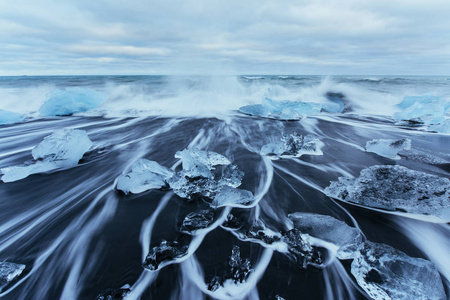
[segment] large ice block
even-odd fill
[[[5,182],[10,182],[22,179],[32,174],[47,172],[55,170],[69,168],[75,166],[83,156],[91,147],[92,143],[87,134],[84,130],[72,129],[65,128],[56,130],[49,136],[45,137],[43,141],[32,150],[32,155],[35,161],[30,165],[6,167],[0,170],[4,174],[1,179]]]
[[[24,120],[24,116],[20,114],[13,112],[7,111],[0,109],[0,125],[4,125],[18,123],[22,122]]]
[[[344,177],[339,177],[338,181],[331,182],[330,186],[325,189],[326,195],[346,201],[360,204],[371,207],[393,210],[401,210],[409,213],[433,215],[446,220],[450,220],[450,180],[446,178],[433,175],[418,171],[412,170],[402,166],[380,165],[364,169],[360,172],[360,176],[356,178]]]
[[[103,104],[107,97],[106,94],[91,89],[78,87],[74,87],[70,88],[54,90],[47,94],[46,100],[39,109],[39,113],[44,116],[64,116],[86,111],[96,108],[102,104]]]
[[[401,158],[398,156],[398,152],[405,150],[411,150],[411,139],[390,140],[392,139],[374,139],[366,143],[366,151],[375,153],[381,156],[397,160]]]

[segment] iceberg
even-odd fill
[[[152,271],[155,271],[171,263],[174,263],[177,259],[187,255],[188,247],[187,245],[183,245],[176,241],[170,242],[163,240],[159,246],[153,247],[149,254],[147,256],[142,266]]]
[[[310,135],[302,136],[295,133],[288,135],[283,135],[280,142],[271,143],[263,146],[260,151],[260,154],[266,156],[274,156],[278,157],[283,156],[287,156],[298,157],[305,154],[312,155],[323,155],[321,149],[324,145],[320,140]]]
[[[234,245],[230,259],[229,263],[230,269],[225,275],[221,276],[215,276],[209,284],[207,289],[214,292],[225,286],[235,285],[243,283],[247,280],[250,274],[254,271],[248,258],[244,260],[241,258],[239,245]]]
[[[20,114],[13,112],[7,111],[0,109],[0,125],[4,125],[18,123],[22,122],[24,120],[24,116]]]
[[[92,146],[92,142],[84,130],[70,129],[65,128],[56,130],[49,136],[45,137],[43,141],[32,150],[32,155],[35,161],[32,165],[5,167],[1,169],[3,182],[10,182],[19,180],[28,177],[29,175],[57,170],[70,168],[76,166],[83,156]]]
[[[301,102],[285,100],[281,101],[276,101],[266,97],[263,99],[261,104],[251,105],[244,106],[239,108],[239,112],[250,115],[266,117],[279,119],[282,120],[297,120],[301,119],[304,115],[312,115],[320,113],[322,109],[322,105],[318,103],[308,102]]]
[[[101,92],[86,88],[74,87],[70,88],[54,90],[47,94],[46,100],[39,109],[39,113],[44,116],[64,116],[71,115],[75,113],[84,112],[98,107],[107,99],[107,95]]]
[[[367,152],[372,152],[384,157],[397,160],[401,158],[398,156],[398,152],[405,150],[411,150],[411,140],[409,139],[392,140],[388,139],[375,139],[367,142],[365,147]]]
[[[353,257],[359,246],[363,241],[361,233],[357,228],[351,227],[344,222],[327,215],[323,215],[312,213],[304,213],[298,212],[287,215],[293,221],[294,227],[303,233],[332,243],[339,246],[337,257],[340,259],[348,259]]]
[[[360,286],[371,298],[376,299],[446,299],[446,296],[440,275],[432,263],[424,259],[409,257],[404,253],[389,246],[384,244],[378,244],[366,241],[351,264],[351,272]]]
[[[116,189],[122,191],[126,194],[131,193],[137,194],[152,189],[159,189],[165,187],[169,179],[172,178],[174,171],[160,165],[156,162],[141,158],[132,164],[131,169],[128,173],[120,175],[117,180]]]
[[[21,275],[26,266],[22,264],[18,264],[9,262],[0,262],[0,292],[2,291],[4,287],[8,285],[8,283],[12,281]]]
[[[331,182],[330,186],[325,189],[325,192],[328,196],[340,199],[344,201],[356,203],[370,207],[392,210],[400,210],[409,213],[433,215],[446,220],[450,220],[450,180],[442,177],[408,169],[402,166],[379,165],[364,169],[360,172],[360,176],[356,178],[344,177],[339,177],[338,181]]]

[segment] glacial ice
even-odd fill
[[[411,139],[404,139],[397,140],[385,139],[375,139],[367,142],[365,147],[367,152],[372,152],[384,157],[397,160],[401,158],[398,156],[398,152],[405,150],[411,150]]]
[[[324,144],[318,139],[310,135],[303,136],[297,134],[295,131],[293,134],[287,135],[283,135],[280,142],[271,143],[263,146],[260,151],[260,155],[271,156],[291,156],[298,157],[305,154],[314,155],[323,155],[323,152],[321,150]]]
[[[151,161],[141,158],[132,164],[131,169],[128,173],[120,175],[117,180],[116,188],[122,191],[126,194],[131,193],[137,194],[152,189],[158,189],[167,185],[167,181],[173,176],[173,171],[160,165],[156,161]]]
[[[322,109],[322,105],[318,103],[306,102],[299,102],[286,100],[280,101],[276,101],[266,97],[262,100],[262,104],[250,105],[244,106],[239,108],[239,111],[245,114],[279,119],[282,120],[298,120],[302,118],[302,116],[308,115],[312,115],[320,113]]]
[[[181,159],[184,172],[185,176],[193,178],[198,177],[211,178],[212,176],[211,171],[215,169],[214,166],[219,165],[228,165],[232,163],[224,156],[220,154],[210,151],[205,151],[194,148],[192,149],[185,149],[185,150],[176,152],[175,157]]]
[[[204,197],[212,199],[220,192],[223,187],[228,186],[234,188],[238,187],[241,183],[242,178],[244,174],[224,156],[211,151],[204,151],[195,149],[184,150],[176,153],[176,157],[181,158],[183,170],[176,172],[172,178],[168,182],[170,186],[178,196],[191,200],[197,197]]]
[[[4,125],[18,123],[23,121],[24,117],[23,115],[13,112],[7,111],[0,109],[0,125]]]
[[[182,223],[181,230],[180,229],[181,232],[193,235],[194,233],[195,235],[198,230],[204,229],[210,226],[214,221],[214,212],[211,210],[205,209],[207,210],[201,210],[197,212],[192,212],[188,214],[185,218]]]
[[[450,109],[450,102],[449,102],[442,98],[430,95],[424,95],[420,96],[405,96],[402,102],[396,106],[403,109],[402,111],[398,112],[393,115],[394,120],[401,123],[406,121],[414,123],[430,125],[433,124],[441,124],[445,122],[445,115]]]
[[[319,266],[323,264],[323,256],[321,252],[316,248],[312,246],[309,240],[309,235],[305,234],[298,230],[299,229],[294,228],[282,234],[282,241],[287,244],[289,255],[300,268],[306,268],[308,265]]]
[[[119,300],[126,299],[126,297],[131,291],[131,286],[127,284],[122,287],[118,289],[109,289],[103,292],[96,297],[96,300]]]
[[[4,287],[10,282],[14,280],[16,278],[22,273],[26,266],[22,264],[18,264],[9,262],[0,262],[0,293]]]
[[[106,100],[107,96],[106,94],[91,89],[78,87],[54,90],[47,94],[46,100],[39,109],[39,113],[44,116],[63,116],[70,115],[75,113],[87,111],[98,107]]]
[[[169,264],[178,258],[180,258],[186,255],[188,250],[188,245],[183,245],[176,241],[170,242],[163,240],[159,246],[153,247],[147,256],[143,264],[144,267],[150,270],[154,271],[163,267]]]
[[[47,172],[55,170],[69,168],[75,166],[83,156],[91,147],[92,143],[87,134],[84,130],[70,129],[65,128],[56,130],[49,136],[45,137],[43,141],[32,150],[32,155],[34,159],[34,164],[21,166],[15,166],[3,168],[0,171],[4,174],[1,179],[5,182],[10,182],[22,179],[32,174]]]
[[[446,119],[445,122],[441,122],[440,124],[435,124],[428,127],[426,130],[435,132],[440,133],[450,134],[450,119]]]
[[[229,263],[230,269],[225,275],[221,276],[215,276],[207,287],[210,291],[214,292],[218,290],[222,286],[227,286],[231,284],[240,284],[246,281],[249,276],[253,271],[251,264],[248,258],[244,260],[241,258],[239,245],[234,245],[230,259]]]
[[[344,201],[352,202],[371,207],[393,210],[393,209],[400,210],[410,213],[433,215],[446,220],[450,220],[450,181],[449,179],[409,169],[403,166],[377,165],[362,170],[358,178],[339,177],[338,181],[331,182],[330,186],[325,189],[326,194],[331,197],[335,197]]]
[[[366,241],[357,253],[351,265],[351,271],[357,282],[370,297],[374,299],[446,299],[446,296],[440,275],[432,263],[424,259],[409,257],[404,253],[389,246],[384,244],[378,244]]]
[[[327,215],[323,215],[312,213],[304,213],[298,212],[287,215],[294,222],[294,227],[304,234],[309,234],[309,235],[332,243],[340,247],[337,253],[337,257],[340,259],[347,259],[352,258],[359,245],[362,243],[362,236],[360,232],[357,228],[351,227],[344,222]]]
[[[249,191],[228,186],[223,186],[221,190],[217,194],[212,201],[211,206],[215,208],[226,206],[237,207],[242,207],[243,205],[247,205],[251,203],[254,199],[253,194]]]

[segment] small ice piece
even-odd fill
[[[120,300],[125,299],[127,295],[131,292],[131,286],[127,284],[122,287],[118,289],[109,289],[103,292],[96,297],[96,300]]]
[[[24,116],[20,114],[13,112],[7,111],[0,109],[0,125],[4,125],[18,123],[22,122],[24,120]]]
[[[91,148],[92,143],[85,130],[69,129],[64,128],[56,130],[49,136],[45,137],[43,141],[32,150],[32,155],[35,160],[34,164],[26,166],[17,166],[2,168],[1,171],[4,174],[2,178],[3,182],[10,182],[19,180],[27,177],[32,174],[47,172],[60,169],[64,169],[76,166],[85,153]]]
[[[210,210],[201,210],[197,212],[192,212],[188,214],[185,218],[182,223],[181,230],[180,229],[181,232],[193,235],[194,233],[195,235],[198,230],[204,229],[210,226],[214,221],[214,212]]]
[[[384,244],[378,244],[370,242],[366,242],[358,253],[351,265],[351,272],[360,286],[371,298],[376,299],[446,299],[446,296],[440,275],[439,273],[431,262],[420,258],[409,257],[404,253],[389,246]]]
[[[282,137],[280,142],[272,143],[265,145],[261,148],[260,154],[267,156],[289,156],[298,157],[305,154],[310,155],[323,155],[321,148],[325,145],[320,140],[310,135],[303,136],[298,134],[295,132],[289,135],[287,134]]]
[[[10,282],[17,278],[22,273],[26,266],[22,264],[18,264],[9,262],[0,262],[0,293],[6,285]]]
[[[362,237],[360,232],[357,228],[351,227],[344,222],[327,215],[323,215],[312,213],[304,213],[298,212],[287,215],[293,222],[296,229],[305,234],[333,243],[339,247],[337,254],[338,259],[348,259],[353,257],[358,247],[362,242]]]
[[[74,87],[70,88],[54,90],[47,94],[46,100],[39,109],[39,113],[44,116],[64,116],[71,115],[75,113],[87,111],[98,107],[106,100],[107,96],[106,94],[87,88]]]
[[[141,158],[132,164],[131,169],[128,173],[120,175],[117,180],[116,188],[122,191],[126,194],[131,193],[137,194],[152,189],[159,189],[167,185],[167,181],[173,176],[173,171],[160,165],[156,162]]]
[[[216,208],[225,206],[236,207],[240,207],[251,204],[254,199],[253,195],[250,191],[236,188],[228,186],[224,186],[220,191],[214,198],[211,204],[212,207]]]
[[[432,125],[427,128],[428,131],[436,132],[439,133],[450,134],[450,119],[448,119],[443,122],[439,124]]]
[[[152,271],[154,271],[174,262],[177,259],[182,257],[186,255],[188,250],[188,245],[182,245],[176,241],[172,242],[168,242],[164,240],[159,246],[153,247],[147,256],[142,266]]]
[[[375,139],[367,142],[365,147],[367,152],[372,152],[384,157],[397,160],[401,158],[398,156],[398,152],[405,150],[411,150],[411,140],[406,138],[398,140],[384,139]]]
[[[232,250],[232,254],[230,258],[229,264],[231,268],[228,273],[221,277],[215,276],[207,287],[210,291],[214,292],[224,286],[228,286],[233,285],[244,283],[253,271],[251,264],[247,257],[244,261],[240,255],[240,249],[238,245],[234,245]]]
[[[215,165],[227,165],[231,164],[228,158],[222,155],[215,152],[210,151],[206,151],[200,150],[196,148],[186,149],[185,150],[176,152],[175,157],[182,159],[182,166],[186,176],[193,178],[197,177],[212,178],[211,170],[213,170]]]
[[[392,210],[397,209],[410,213],[434,215],[445,220],[450,220],[450,180],[442,177],[408,169],[402,166],[379,165],[367,168],[362,170],[358,178],[339,177],[338,181],[331,182],[330,186],[325,189],[325,193],[331,197],[372,207]]]
[[[282,240],[287,244],[290,255],[299,267],[305,268],[309,265],[318,266],[323,264],[322,252],[316,250],[311,244],[309,240],[309,235],[304,234],[295,228],[283,233]]]

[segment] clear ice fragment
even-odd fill
[[[339,177],[338,181],[331,182],[330,186],[325,189],[326,194],[331,197],[372,207],[393,210],[401,210],[409,213],[433,215],[446,220],[450,220],[450,181],[449,179],[409,169],[402,166],[379,165],[364,169],[360,172],[360,176],[356,178],[344,177]]]
[[[131,291],[130,285],[127,284],[122,287],[118,289],[109,289],[100,294],[96,297],[96,300],[122,300],[126,298],[126,297]]]
[[[214,198],[211,204],[211,206],[215,208],[226,206],[235,207],[240,207],[244,205],[250,205],[254,199],[253,194],[249,191],[228,186],[224,186],[218,193]]]
[[[8,285],[8,283],[12,281],[18,277],[22,273],[26,266],[22,264],[18,264],[9,262],[0,262],[0,292],[2,291],[4,287]]]
[[[181,230],[181,232],[189,234],[194,234],[199,230],[204,229],[210,226],[214,221],[214,212],[210,210],[201,210],[201,211],[189,213],[185,218],[182,223]]]
[[[195,148],[191,149],[185,149],[185,150],[176,152],[175,157],[180,158],[182,162],[182,166],[185,173],[184,175],[193,178],[197,177],[212,178],[211,170],[213,170],[215,165],[227,165],[231,164],[228,158],[220,154],[210,151],[205,151]]]
[[[351,264],[351,272],[362,289],[373,299],[426,299],[445,300],[446,296],[440,275],[432,263],[424,259],[411,257],[402,252],[384,244],[378,244],[370,242],[365,242]]]
[[[404,139],[397,140],[385,139],[375,139],[367,142],[365,147],[367,152],[372,152],[384,157],[397,160],[401,158],[398,156],[398,152],[405,150],[411,150],[411,140],[406,138]]]
[[[156,162],[141,158],[132,164],[131,169],[128,173],[120,175],[117,180],[116,188],[122,191],[126,194],[131,193],[137,194],[152,189],[159,189],[166,186],[169,179],[172,178],[174,172],[166,167],[160,165]]]
[[[91,148],[92,143],[87,134],[84,130],[70,129],[65,128],[56,130],[49,136],[45,137],[43,141],[32,150],[32,155],[35,160],[34,164],[26,166],[13,166],[0,169],[3,174],[2,180],[5,182],[10,182],[19,180],[27,177],[32,174],[47,172],[60,169],[70,168],[76,166],[85,153]]]
[[[294,132],[293,134],[289,134],[283,135],[280,142],[272,143],[264,145],[261,149],[260,154],[267,156],[289,156],[298,157],[305,154],[312,155],[323,155],[321,149],[324,145],[320,140],[310,135],[303,136],[298,134]]]
[[[188,245],[183,245],[176,241],[172,242],[168,242],[164,240],[159,246],[153,247],[147,256],[143,264],[144,267],[150,270],[154,271],[163,267],[173,262],[177,259],[182,257],[186,255],[188,250]]]

